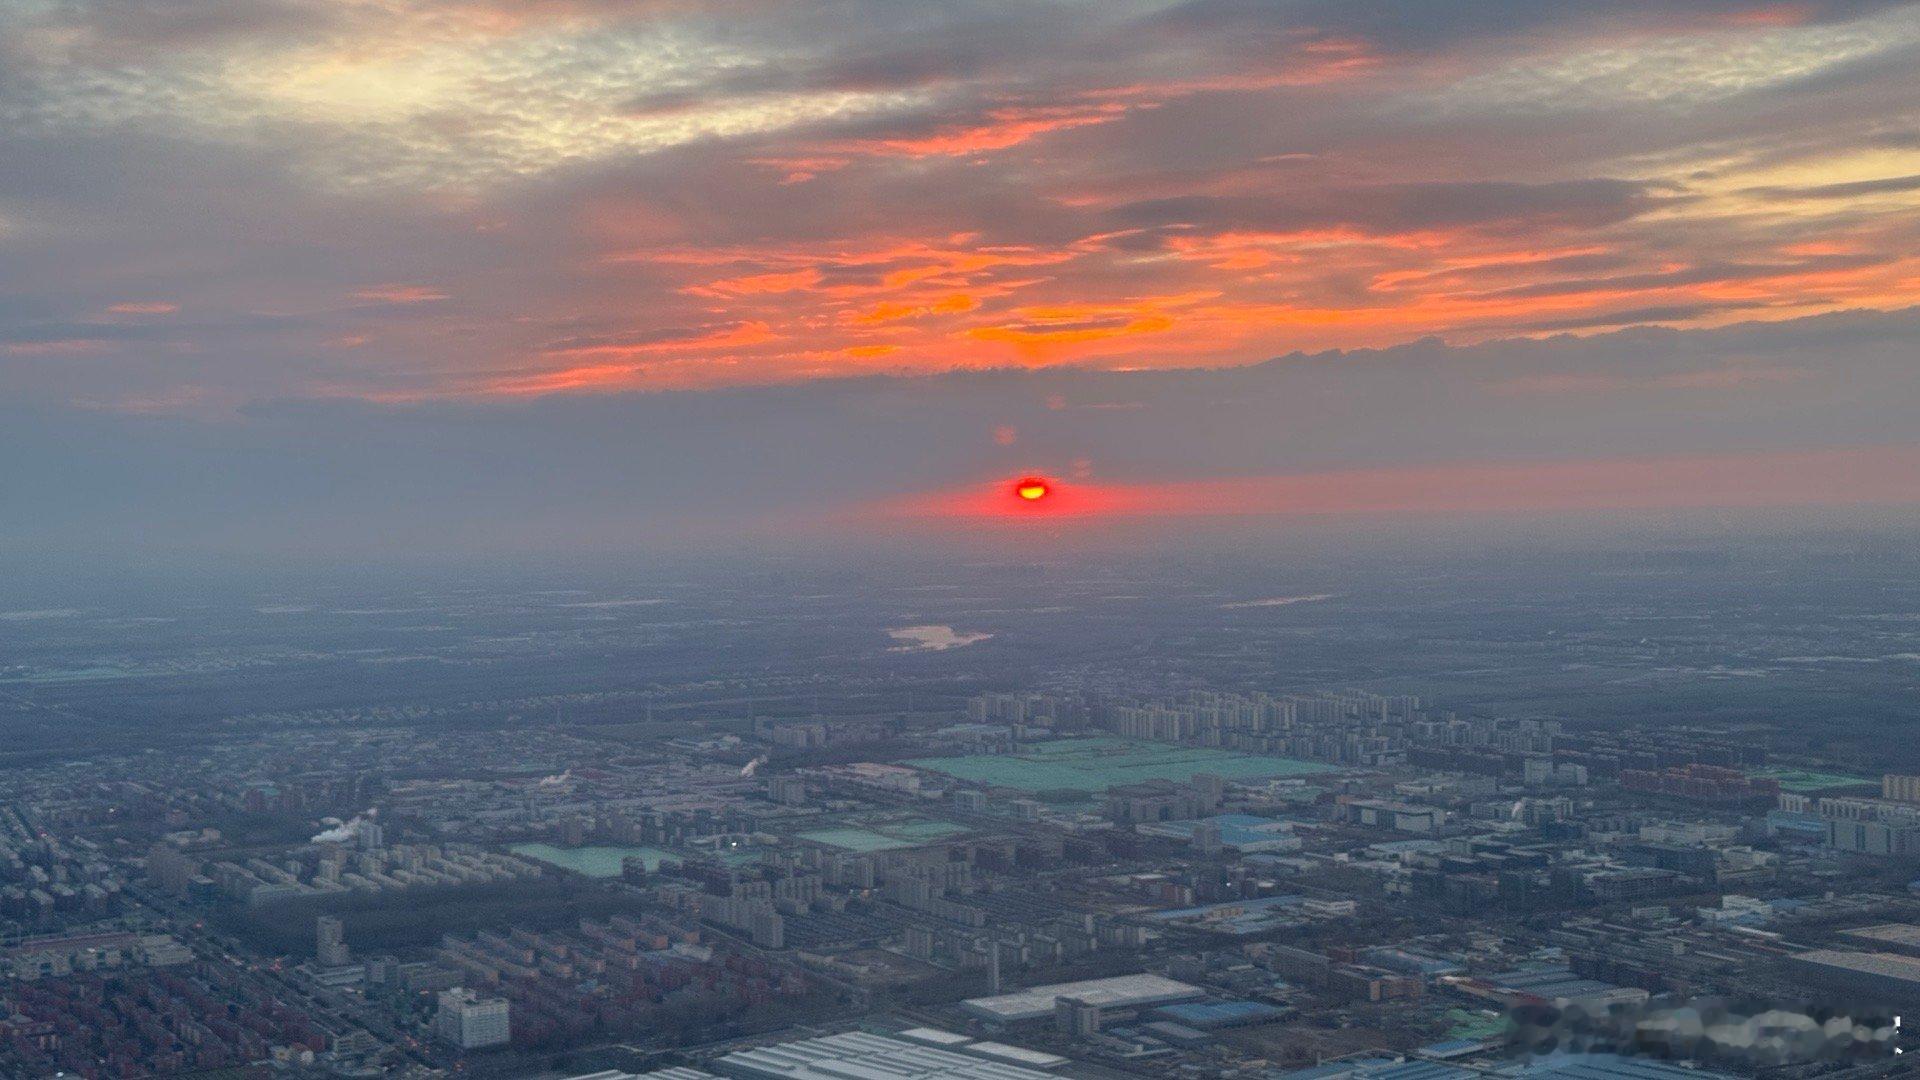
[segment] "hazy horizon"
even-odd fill
[[[1587,517],[1603,532],[1662,523],[1825,512],[1868,522],[1907,523],[1920,503],[1920,445],[1910,421],[1920,408],[1908,345],[1920,328],[1920,309],[1708,330],[1652,330],[1459,346],[1424,341],[1382,351],[1287,356],[1260,365],[1172,372],[1003,371],[829,380],[786,387],[589,395],[488,403],[263,402],[228,418],[13,406],[0,430],[14,519],[0,545],[18,556],[66,551],[389,557],[412,563],[433,554],[750,550],[981,544],[1010,550],[1052,542],[1073,550],[1177,530],[1198,544],[1266,529],[1366,534],[1399,519],[1407,529],[1510,531],[1514,522],[1549,521],[1557,533]],[[1002,513],[999,486],[1030,472],[1055,478],[1062,494],[1045,515]]]
[[[1420,4],[1206,0],[798,4],[273,0],[238,12],[219,0],[75,0],[0,11],[0,553],[415,558],[424,553],[1015,546],[1019,535],[1077,550],[1185,533],[1201,544],[1262,531],[1482,521],[1490,533],[1572,513],[1595,523],[1804,511],[1908,522],[1920,508],[1920,124],[1920,5],[1889,0]],[[1045,503],[1012,502],[1011,484],[1032,474],[1054,483]]]

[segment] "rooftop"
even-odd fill
[[[1518,968],[1490,976],[1487,981],[1502,989],[1520,992],[1547,999],[1570,999],[1611,992],[1620,988],[1611,984],[1578,976],[1565,966],[1543,965]]]
[[[897,1037],[929,1045],[950,1047],[966,1044],[973,1041],[970,1036],[928,1027],[918,1027],[898,1032]]]
[[[1265,1003],[1253,1001],[1224,1001],[1220,1002],[1197,1002],[1172,1004],[1155,1010],[1155,1015],[1188,1026],[1203,1029],[1247,1023],[1254,1023],[1277,1018],[1285,1014],[1285,1010]]]
[[[1523,1080],[1732,1080],[1726,1074],[1690,1068],[1658,1060],[1626,1057],[1610,1054],[1560,1054],[1542,1058],[1524,1067],[1516,1075]]]
[[[1156,975],[1143,973],[1081,982],[1037,986],[1015,993],[971,999],[963,1003],[967,1011],[982,1018],[1004,1022],[1045,1017],[1053,1014],[1056,998],[1073,997],[1103,1008],[1125,1008],[1198,998],[1204,996],[1200,988]]]
[[[1056,1054],[990,1041],[980,1041],[964,1046],[962,1053],[1001,1060],[1038,1069],[1054,1069],[1069,1063],[1069,1059]]]
[[[1429,1061],[1407,1061],[1366,1070],[1362,1074],[1366,1080],[1480,1080],[1480,1074],[1453,1066]]]
[[[1840,936],[1908,947],[1920,947],[1920,925],[1892,923],[1855,928],[1842,931]]]
[[[759,1080],[1053,1080],[1049,1074],[1018,1065],[966,1056],[947,1050],[890,1037],[861,1032],[850,1032],[826,1037],[772,1045],[726,1055],[713,1064],[722,1074]]]
[[[616,1068],[608,1068],[603,1072],[589,1072],[583,1076],[570,1076],[569,1080],[721,1080],[711,1072],[702,1072],[697,1068],[689,1068],[677,1064],[675,1068],[661,1068],[655,1072],[621,1072]]]
[[[1881,952],[1864,952],[1833,950],[1813,950],[1794,957],[1798,962],[1920,983],[1920,958]]]

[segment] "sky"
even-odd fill
[[[903,535],[1037,523],[1054,531],[1127,517],[1415,515],[1915,505],[1920,442],[1920,5],[1872,0],[1198,0],[782,2],[778,0],[18,0],[0,7],[0,450],[18,465],[0,486],[13,549],[107,542],[259,546],[458,542],[538,545],[760,530]],[[1043,508],[1009,504],[1008,484],[1029,473],[1059,482]]]

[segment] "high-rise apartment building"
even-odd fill
[[[322,915],[316,921],[316,960],[321,967],[341,967],[350,963],[350,951],[344,940],[344,924],[338,917]]]
[[[444,1040],[463,1049],[473,1049],[506,1044],[510,1038],[510,1005],[505,999],[482,999],[474,991],[463,988],[456,988],[439,993],[439,1009],[435,1019],[436,1032]]]

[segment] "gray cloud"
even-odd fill
[[[1845,199],[1863,195],[1896,194],[1920,190],[1920,175],[1904,176],[1799,187],[1766,187],[1750,189],[1751,193],[1771,198],[1798,199]]]
[[[1613,34],[1624,28],[1669,29],[1723,22],[1735,25],[1767,10],[1749,0],[1484,0],[1465,6],[1441,0],[1305,0],[1280,4],[1259,0],[1191,0],[1153,18],[1160,25],[1242,38],[1249,33],[1275,32],[1301,26],[1334,32],[1358,34],[1399,51],[1432,51],[1475,41],[1500,41],[1532,35]],[[1905,4],[1911,0],[1825,0],[1796,6],[1790,13],[1799,21],[1810,24],[1845,22]]]
[[[1134,482],[1472,461],[1578,460],[1913,443],[1920,392],[1910,362],[1920,309],[1693,331],[1634,329],[1592,337],[1291,355],[1246,368],[1177,372],[991,371],[909,379],[873,378],[706,392],[554,398],[514,403],[381,406],[352,402],[283,401],[248,406],[240,417],[211,424],[175,417],[12,407],[0,421],[0,452],[11,463],[9,501],[36,508],[6,540],[16,548],[145,546],[213,550],[231,546],[267,551],[513,550],[542,545],[710,544],[716,535],[759,540],[816,528],[871,532],[871,521],[830,522],[858,504],[1034,471],[1068,475],[1085,459],[1097,481]],[[990,435],[1005,423],[1022,432],[1012,447]]]
[[[1510,342],[1517,335],[1892,307],[1910,302],[1920,223],[1914,204],[1915,6],[1848,1],[1793,6],[1799,25],[1764,0],[1638,3],[1024,2],[622,3],[581,0],[363,5],[96,0],[0,10],[0,390],[10,412],[0,442],[45,507],[44,539],[113,534],[142,512],[184,544],[235,525],[266,542],[403,527],[482,541],[501,507],[523,520],[605,521],[602,499],[651,520],[844,503],[862,491],[916,492],[1033,460],[1172,477],[1353,462],[1910,438],[1912,313],[1844,315],[1735,330],[1636,330],[1580,341]],[[1210,368],[1240,362],[1247,371],[949,373],[960,368]],[[545,401],[481,400],[505,385],[575,394]],[[713,389],[642,398],[617,391],[692,385]],[[1018,446],[993,448],[981,434],[1008,423]]]
[[[1658,198],[1642,184],[1612,178],[1529,184],[1507,182],[1358,185],[1341,189],[1262,197],[1187,196],[1125,204],[1112,211],[1113,223],[1121,227],[1148,228],[1174,226],[1210,229],[1260,229],[1283,230],[1350,225],[1379,231],[1455,227],[1489,227],[1524,222],[1533,227],[1562,223],[1587,226],[1615,223],[1656,207]]]

